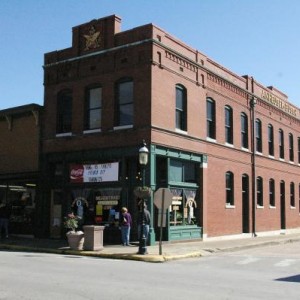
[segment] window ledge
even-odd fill
[[[256,151],[255,154],[257,155],[261,155],[262,157],[263,153],[261,152]]]
[[[234,209],[235,207],[235,205],[232,205],[228,203],[227,202],[225,208],[228,209]]]
[[[270,205],[269,208],[272,209],[276,209],[276,206],[274,206]]]
[[[241,150],[248,152],[249,152],[249,149],[244,147],[241,147]]]
[[[216,139],[215,139],[208,137],[207,136],[206,141],[211,142],[212,142],[216,143]]]
[[[97,133],[101,132],[101,129],[97,128],[99,129],[95,129],[85,130],[84,129],[83,134],[85,134]]]
[[[269,158],[274,159],[276,158],[272,155],[269,155]]]
[[[294,206],[290,206],[290,208],[291,210],[295,210],[297,208]]]
[[[226,141],[225,146],[227,146],[233,148],[234,148],[234,145],[230,143],[227,143]]]
[[[63,137],[72,136],[72,132],[68,132],[66,133],[60,133],[56,134],[56,137]]]
[[[178,133],[187,135],[188,133],[188,132],[177,128],[174,130]]]
[[[264,209],[264,206],[258,205],[255,207],[258,209]]]
[[[116,126],[112,128],[115,130],[120,130],[129,129],[133,128],[133,125],[125,125],[121,126]]]

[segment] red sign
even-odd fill
[[[71,182],[78,183],[82,183],[83,181],[84,168],[83,165],[71,165],[70,169],[70,176]]]

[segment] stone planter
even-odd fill
[[[84,240],[84,232],[70,233],[71,232],[67,233],[67,237],[69,245],[72,250],[83,250]]]

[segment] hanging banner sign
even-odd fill
[[[96,164],[82,165],[78,164],[70,166],[70,181],[73,183],[89,183],[118,181],[119,162],[113,162],[115,163]]]

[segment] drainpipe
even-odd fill
[[[253,95],[250,100],[251,118],[252,130],[251,134],[252,160],[252,212],[252,237],[256,237],[257,236],[256,231],[256,138],[255,123],[256,125],[255,118],[255,111],[256,99]],[[251,81],[252,87],[252,94],[254,93],[253,76]]]

